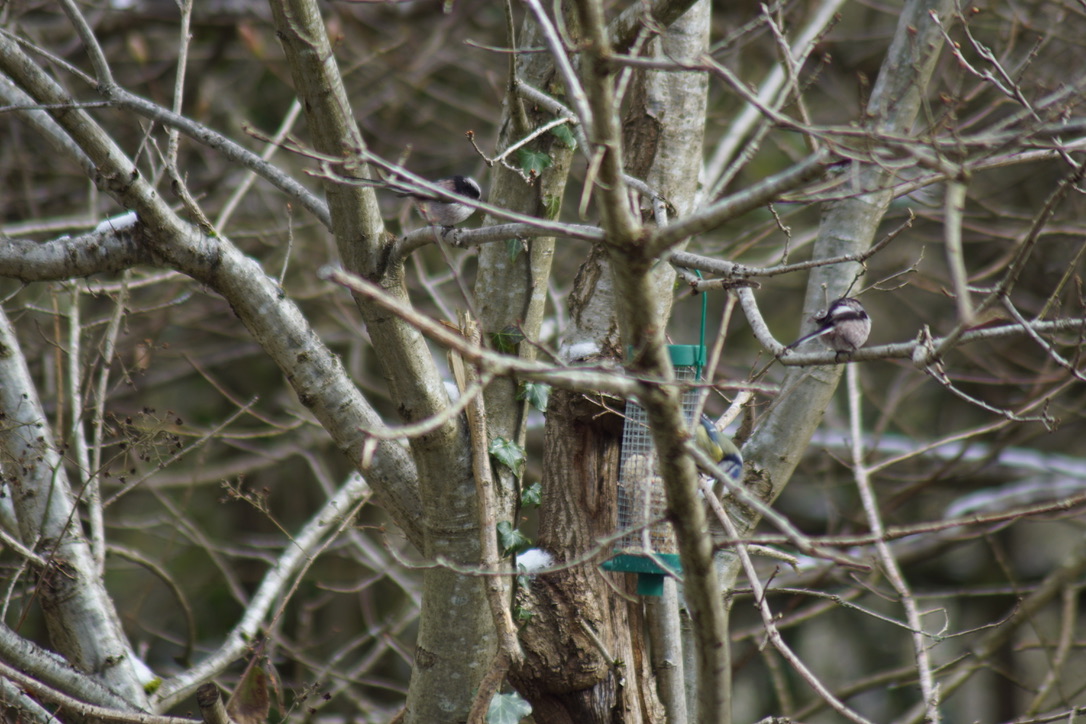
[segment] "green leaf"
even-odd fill
[[[532,706],[516,692],[506,694],[496,693],[489,706],[487,716],[487,724],[517,724],[525,717],[529,716],[532,712]]]
[[[568,149],[577,149],[577,143],[573,133],[568,124],[564,124],[551,129],[551,133],[557,137]]]
[[[547,194],[544,196],[545,218],[550,219],[557,219],[560,213],[562,200],[561,195],[555,194]]]
[[[526,244],[522,239],[513,238],[506,241],[507,254],[510,261],[515,261],[520,254],[527,249]]]
[[[512,470],[516,477],[520,478],[526,459],[526,451],[514,442],[498,437],[491,442],[488,451],[498,462]]]
[[[541,503],[542,489],[541,482],[537,481],[523,489],[521,495],[521,504],[525,507],[538,507]]]
[[[502,353],[511,354],[515,353],[519,343],[524,340],[525,336],[519,327],[514,325],[510,325],[499,331],[491,334],[491,340],[495,348]]]
[[[522,626],[531,621],[535,614],[531,611],[519,606],[514,606],[513,611],[513,615],[516,622]],[[522,583],[517,585],[527,586],[527,583]],[[526,579],[528,577],[522,577]]]
[[[502,549],[503,555],[507,556],[520,551],[525,550],[532,545],[532,541],[508,521],[502,521],[497,524],[496,528],[498,536],[498,542]]]
[[[545,411],[549,397],[550,386],[544,383],[526,381],[521,384],[517,399],[527,401],[535,408],[540,411]]]
[[[537,176],[541,174],[543,170],[551,166],[553,162],[547,154],[522,147],[517,152],[518,160],[521,170],[530,175]]]

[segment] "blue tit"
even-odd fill
[[[708,416],[703,414],[695,431],[695,439],[697,444],[718,466],[732,481],[738,481],[742,479],[743,459],[741,453],[731,439],[721,434],[713,422]]]

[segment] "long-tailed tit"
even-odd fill
[[[452,227],[470,217],[474,212],[474,208],[461,202],[445,199],[441,199],[423,192],[409,191],[400,191],[399,196],[408,196],[416,200],[416,207],[420,215],[430,226]],[[435,184],[455,194],[474,200],[480,200],[482,195],[480,186],[474,179],[459,175],[434,181]]]
[[[417,211],[429,225],[450,228],[470,217],[474,211],[473,207],[458,201],[441,198],[421,190],[413,189],[408,183],[394,176],[382,180],[361,178],[353,180],[367,186],[378,186],[388,188],[396,192],[398,196],[414,198]],[[479,200],[482,196],[481,188],[473,178],[457,175],[432,182],[452,193],[474,200]]]
[[[862,304],[856,298],[844,297],[833,301],[828,309],[812,317],[811,321],[819,325],[815,331],[802,337],[789,345],[786,349],[792,349],[809,340],[817,338],[824,344],[839,353],[852,353],[866,342],[871,329],[871,321]]]

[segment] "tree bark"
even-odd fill
[[[496,651],[496,637],[486,604],[484,581],[439,566],[424,571],[422,612],[413,671],[406,708],[408,722],[458,721],[467,717],[477,687]],[[460,416],[454,416],[433,432],[409,439],[418,472],[422,535],[421,552],[427,561],[445,560],[461,566],[476,566],[480,560],[479,524],[468,434]],[[319,10],[311,0],[282,0],[272,3],[274,20],[318,151],[349,164],[365,145],[350,111],[350,105]],[[412,423],[440,413],[449,405],[448,393],[422,333],[383,308],[356,297],[401,419]],[[325,183],[336,241],[346,268],[378,282],[405,305],[409,305],[402,261],[388,262],[389,244],[372,188]],[[356,164],[362,176],[369,176],[367,164]]]
[[[526,659],[511,677],[518,690],[531,702],[536,723],[543,724],[643,723],[663,721],[663,711],[656,694],[644,635],[640,604],[624,574],[604,573],[598,555],[594,560],[534,578],[528,588],[519,590],[516,604],[531,616],[520,633]],[[599,550],[600,540],[616,530],[617,486],[622,419],[579,394],[558,390],[551,394],[547,417],[539,547],[555,553],[559,561],[575,560]]]
[[[53,646],[76,668],[93,676],[138,710],[147,710],[147,699],[132,663],[133,652],[105,586],[84,533],[70,484],[20,346],[6,315],[0,309],[0,412],[4,421],[0,428],[0,456],[23,542],[45,561],[35,572],[38,578],[36,589]]]

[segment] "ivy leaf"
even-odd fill
[[[522,239],[513,238],[506,241],[507,254],[510,261],[515,261],[520,254],[522,252],[526,250],[526,244]]]
[[[559,215],[561,208],[562,199],[561,195],[555,194],[546,194],[544,197],[545,214],[547,219],[556,219]]]
[[[507,556],[526,549],[532,545],[532,541],[508,521],[500,521],[496,527],[499,545],[501,546],[503,555]]]
[[[523,626],[524,625],[531,621],[535,614],[531,611],[519,606],[514,606],[513,611],[513,616],[517,623]],[[520,578],[528,578],[526,577],[518,577],[518,585],[527,586],[527,582],[520,582]]]
[[[531,381],[526,381],[521,384],[517,399],[527,401],[535,408],[540,411],[545,411],[549,397],[550,386],[544,383],[540,383]]]
[[[514,325],[510,325],[499,331],[491,334],[491,340],[495,348],[500,352],[507,354],[512,354],[516,352],[517,345],[526,337],[519,327]]]
[[[511,470],[517,478],[521,476],[526,459],[526,452],[524,448],[511,441],[497,436],[490,444],[488,451],[498,462]]]
[[[488,709],[486,720],[487,724],[516,724],[532,713],[532,706],[516,692],[510,693],[496,693],[492,699]]]
[[[577,147],[577,143],[573,133],[568,124],[562,124],[551,129],[551,133],[557,137],[568,149],[575,150]]]
[[[518,163],[522,171],[533,176],[538,176],[547,168],[551,166],[553,162],[547,154],[522,147],[517,151]]]
[[[525,507],[537,507],[541,505],[542,489],[541,482],[538,481],[531,484],[522,490],[521,497],[521,504]]]

